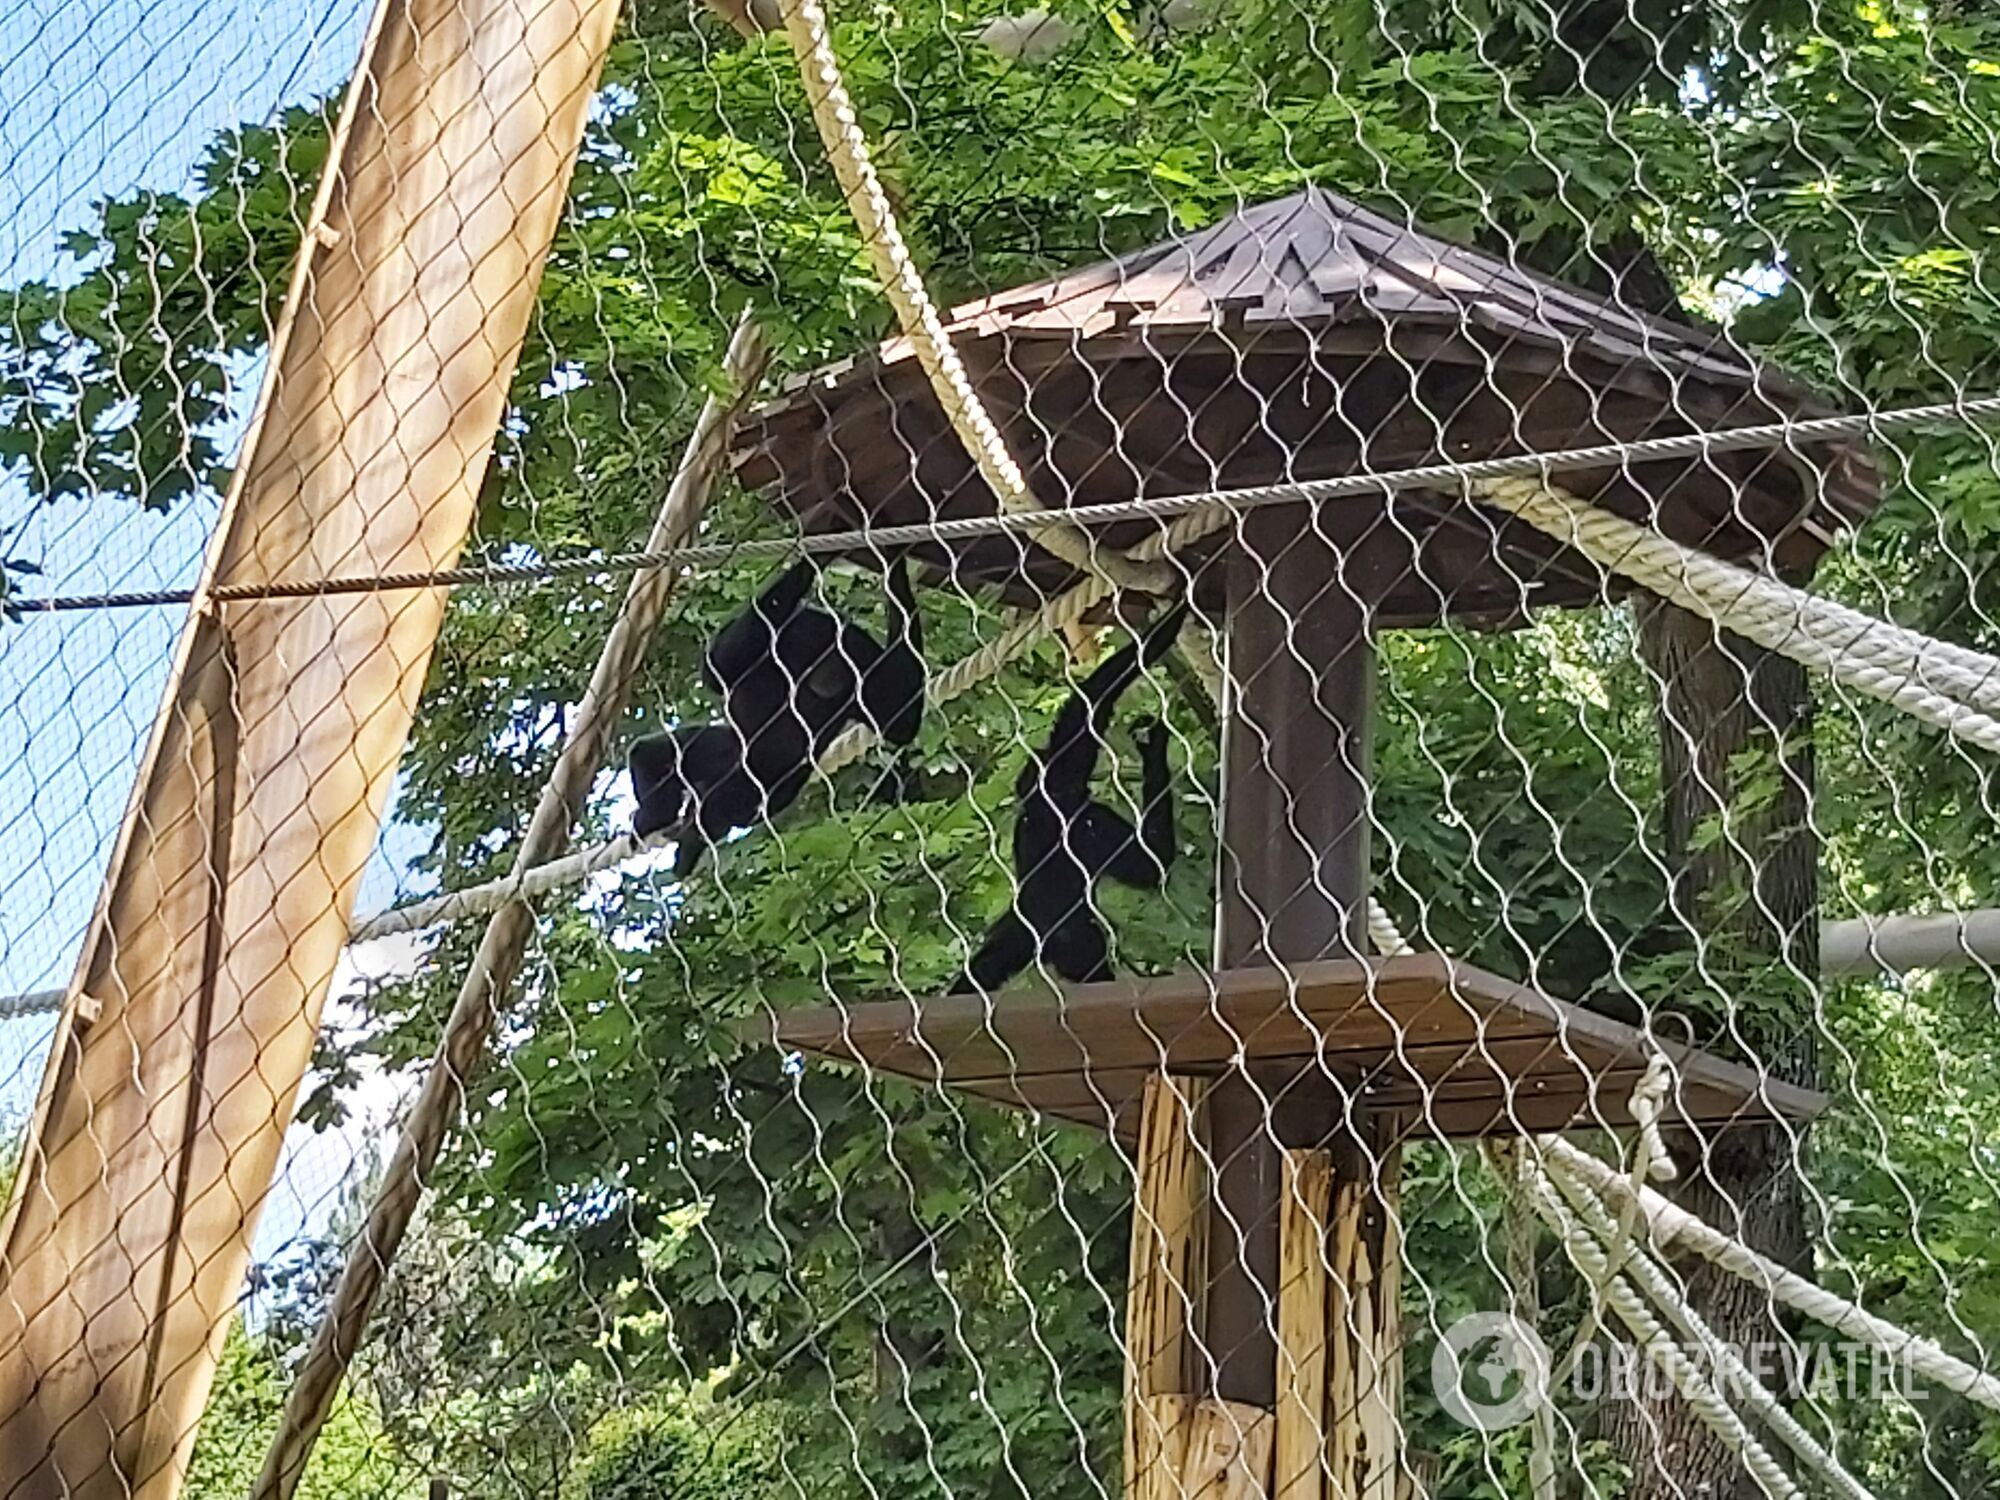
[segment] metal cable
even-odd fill
[[[1286,503],[1315,503],[1367,494],[1390,494],[1524,477],[1879,435],[1947,422],[1969,425],[2000,416],[2000,394],[1975,399],[1828,418],[1793,421],[1461,463],[1436,464],[1370,474],[1152,497],[1070,508],[1064,518],[1078,527],[1169,517],[1215,504],[1240,512]],[[883,551],[925,542],[951,542],[997,535],[1033,534],[1048,527],[1047,515],[1003,513],[812,535],[528,562],[480,564],[443,570],[215,587],[207,596],[219,602],[294,599],[463,585],[510,585],[611,576],[669,566],[692,567],[869,549]],[[193,589],[172,589],[14,600],[23,613],[179,605],[193,602]]]

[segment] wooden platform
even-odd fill
[[[1198,1075],[1223,1073],[1239,1055],[1274,1100],[1273,1127],[1286,1145],[1316,1145],[1338,1132],[1350,1106],[1404,1115],[1408,1138],[1461,1138],[1631,1124],[1627,1101],[1648,1057],[1638,1031],[1441,955],[1418,954],[1370,962],[1328,961],[1296,967],[1292,983],[1275,970],[1243,970],[1074,987],[1057,1000],[1028,994],[989,1002],[975,995],[789,1012],[778,1019],[775,1040],[790,1048],[1132,1137],[1144,1078],[1163,1069]],[[1711,1127],[1734,1121],[1811,1118],[1825,1097],[1695,1050],[1662,1043],[1679,1074],[1669,1117]]]

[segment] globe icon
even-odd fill
[[[1536,1407],[1547,1400],[1552,1364],[1547,1346],[1532,1327],[1505,1313],[1479,1313],[1460,1320],[1445,1332],[1432,1356],[1433,1388],[1444,1410],[1461,1424],[1485,1432],[1501,1431],[1525,1420]]]

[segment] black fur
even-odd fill
[[[793,803],[809,782],[814,762],[850,723],[870,724],[900,750],[915,741],[924,713],[922,631],[906,560],[900,553],[884,568],[889,644],[885,647],[867,629],[806,601],[816,566],[806,558],[787,571],[716,636],[707,653],[704,675],[722,700],[723,722],[690,726],[636,741],[627,757],[638,807],[633,830],[641,837],[679,826],[676,872],[684,876],[697,865],[705,849],[731,831],[775,817]]]
[[[1158,660],[1171,645],[1188,613],[1181,603],[1096,668],[1060,709],[1046,744],[1031,757],[1016,782],[1017,814],[1012,837],[1016,897],[1012,908],[990,929],[955,989],[995,990],[1039,958],[1069,982],[1089,982],[1111,978],[1107,937],[1090,900],[1097,879],[1104,875],[1145,890],[1161,887],[1176,852],[1174,808],[1168,785],[1167,730],[1156,717],[1135,725],[1142,763],[1142,822],[1137,830],[1124,815],[1091,796],[1091,782],[1118,698],[1144,669]]]

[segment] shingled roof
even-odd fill
[[[1102,264],[964,304],[948,317],[954,342],[1042,503],[1059,506],[1362,473],[1829,415],[1808,391],[1716,335],[1665,322],[1403,225],[1316,187]],[[812,532],[993,512],[995,500],[950,432],[905,340],[796,380],[744,425],[735,449],[739,477],[774,494]],[[1856,445],[1782,449],[1567,475],[1570,489],[1716,553],[1806,573],[1837,531],[1867,516],[1878,498],[1872,465]],[[1384,589],[1385,624],[1454,615],[1518,617],[1523,605],[1595,601],[1603,593],[1587,563],[1449,493],[1411,493],[1393,501],[1397,534],[1411,537],[1404,576]],[[999,580],[1018,596],[1045,594],[1071,580],[1068,568],[1038,549],[995,537],[930,556],[965,579]],[[1350,532],[1379,521],[1392,507],[1375,495],[1328,507]],[[1141,521],[1105,533],[1122,546],[1150,528]]]

